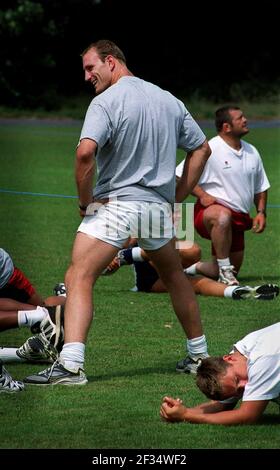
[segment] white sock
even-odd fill
[[[198,263],[194,263],[194,264],[184,269],[184,272],[187,274],[192,275],[196,275],[197,273],[197,268],[196,270],[197,264]]]
[[[61,352],[59,357],[62,361],[65,368],[71,371],[76,371],[80,368],[84,367],[85,344],[80,342],[73,342],[62,345],[64,346]]]
[[[224,292],[224,297],[228,298],[232,298],[232,296],[233,292],[240,286],[236,286],[237,285],[233,286],[227,286]]]
[[[19,310],[18,313],[18,324],[20,328],[23,327],[29,327],[33,326],[36,322],[41,322],[48,312],[44,307],[42,307],[38,306],[36,309],[32,310],[26,310],[28,311],[23,310]]]
[[[229,266],[231,265],[229,257],[228,258],[220,259],[217,258],[217,262],[219,267],[220,268],[224,266]]]
[[[190,356],[203,355],[207,356],[208,355],[207,350],[207,344],[205,335],[202,335],[202,336],[191,339],[187,339],[187,352],[188,352]]]
[[[0,347],[0,359],[4,362],[2,363],[19,362],[25,362],[25,359],[21,358],[16,354],[17,348],[10,348]]]
[[[139,247],[133,247],[132,250],[132,257],[133,261],[143,262],[144,260],[141,254],[141,248]]]

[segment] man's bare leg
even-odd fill
[[[100,240],[82,233],[78,233],[74,244],[71,265],[66,275],[66,279],[67,295],[65,309],[65,343],[78,342],[85,343],[87,336],[93,317],[93,308],[92,291],[95,283],[102,271],[114,257],[119,250],[115,247]]]
[[[199,309],[192,286],[183,272],[181,262],[177,251],[174,247],[174,240],[172,240],[158,250],[147,252],[150,258],[156,267],[159,274],[170,295],[174,310],[183,328],[188,339],[190,339],[201,336],[203,335]]]

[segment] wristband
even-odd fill
[[[82,205],[79,204],[79,209],[83,211],[86,211],[87,207],[88,206]]]
[[[261,213],[262,214],[266,217],[266,211],[264,209],[261,209],[257,210],[257,213]]]

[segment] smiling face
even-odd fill
[[[112,85],[112,69],[113,71],[112,63],[115,59],[111,56],[107,56],[103,62],[99,56],[95,48],[91,48],[84,54],[83,59],[83,67],[85,74],[85,81],[91,82],[94,87],[96,95],[101,93]]]

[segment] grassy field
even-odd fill
[[[61,118],[83,119],[89,102],[92,97],[89,92],[71,97],[65,97],[60,109],[54,109],[53,111],[42,109],[19,109],[12,107],[0,106],[0,117],[13,118],[21,117],[40,118]],[[265,120],[269,119],[276,120],[280,120],[280,93],[269,96],[265,96],[254,101],[248,101],[244,99],[240,99],[240,94],[236,98],[232,98],[232,102],[243,110],[247,118],[252,119],[260,119]],[[226,103],[220,102],[216,102],[210,101],[195,93],[188,97],[181,96],[180,99],[185,102],[188,109],[197,119],[208,119],[213,120],[215,110]]]
[[[167,294],[154,295],[129,292],[135,278],[130,267],[124,267],[113,276],[99,279],[96,288],[95,302],[96,316],[89,336],[86,353],[86,368],[89,384],[81,388],[57,386],[52,388],[29,387],[26,392],[10,396],[1,394],[1,435],[0,448],[7,449],[191,449],[278,449],[280,442],[279,412],[276,404],[270,403],[260,425],[231,427],[182,424],[168,425],[160,421],[159,410],[162,397],[167,394],[180,397],[188,404],[192,405],[203,399],[192,377],[175,373],[175,363],[185,355],[185,342],[183,333],[172,310]],[[69,262],[75,231],[80,221],[75,197],[76,193],[73,176],[74,154],[80,130],[78,125],[42,126],[32,122],[28,124],[1,126],[0,183],[0,246],[9,251],[15,262],[27,275],[44,297],[50,295],[55,283],[62,281]],[[272,187],[269,193],[268,226],[262,235],[246,234],[246,256],[239,280],[245,284],[255,285],[265,281],[279,283],[280,179],[280,142],[278,129],[254,129],[247,139],[257,146],[262,156]],[[279,321],[279,298],[271,302],[234,302],[228,299],[199,297],[199,302],[210,354],[221,354],[228,351],[233,342],[251,331]],[[20,345],[29,335],[29,330],[20,329],[1,333],[1,345]],[[14,377],[20,379],[33,372],[41,370],[43,366],[26,364],[7,367]],[[197,238],[203,249],[203,259],[210,256],[209,243]],[[205,129],[207,136],[211,137],[214,131]],[[44,194],[30,195],[23,192]]]

